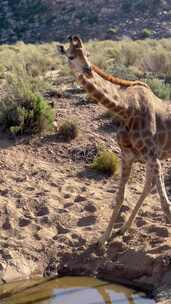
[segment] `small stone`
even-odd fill
[[[75,199],[74,201],[77,202],[81,202],[86,201],[86,198],[84,196],[78,195]]]
[[[3,196],[7,197],[9,193],[9,190],[7,189],[3,189],[5,190],[0,190],[0,195]]]
[[[87,189],[84,185],[81,189],[82,193],[83,192],[87,191]]]
[[[93,203],[89,203],[85,206],[84,210],[90,212],[94,213],[95,212],[97,211],[96,205],[95,207]]]
[[[37,240],[40,241],[41,239],[41,238],[38,233],[34,233],[33,237]]]
[[[49,211],[47,207],[45,206],[41,206],[40,209],[39,207],[37,211],[36,209],[36,215],[39,216],[43,216],[49,214]]]
[[[65,234],[70,231],[68,230],[70,229],[68,229],[64,227],[59,223],[57,225],[58,234]]]
[[[71,197],[72,196],[68,193],[64,193],[64,198],[67,199]]]
[[[51,224],[51,222],[49,218],[47,217],[49,216],[44,216],[40,219],[40,223],[43,224]]]
[[[77,225],[81,227],[85,226],[89,226],[95,224],[97,219],[96,218],[96,217],[92,215],[90,216],[84,217],[79,219],[77,223]]]
[[[64,208],[68,208],[74,205],[72,204],[74,203],[66,203],[65,205],[64,203]]]
[[[19,221],[19,225],[20,227],[24,227],[30,224],[31,222],[31,220],[26,218],[20,218]]]
[[[6,220],[2,226],[2,227],[4,230],[8,230],[12,228],[10,223],[8,219],[6,219]]]

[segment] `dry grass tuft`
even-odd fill
[[[112,152],[107,150],[101,149],[98,154],[94,159],[92,163],[91,168],[97,171],[110,175],[116,174],[119,168],[119,162],[118,158],[115,153]]]
[[[67,141],[70,141],[74,139],[78,136],[79,131],[78,130],[78,126],[76,122],[74,121],[67,120],[59,127],[58,134],[58,135],[62,138]]]

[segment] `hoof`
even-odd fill
[[[112,234],[112,239],[117,236],[119,236],[124,235],[127,230],[127,228],[123,226],[124,227],[122,227],[116,231]]]
[[[97,245],[101,248],[105,248],[105,245],[107,245],[109,238],[109,236],[105,234],[103,234],[101,238],[98,240]]]

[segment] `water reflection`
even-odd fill
[[[145,298],[143,295],[137,294],[132,290],[119,285],[111,284],[98,280],[94,278],[80,277],[65,277],[60,279],[50,280],[36,280],[7,284],[9,285],[0,286],[0,304],[31,304],[35,303],[40,304],[151,304],[155,303],[153,300]]]

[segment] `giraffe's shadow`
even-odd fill
[[[42,137],[40,141],[42,145],[43,144],[46,144],[54,142],[57,143],[70,143],[70,140],[68,140],[60,134],[58,132],[56,133],[46,134],[46,135]]]
[[[4,131],[4,130],[1,126],[0,128],[0,149],[4,150],[9,148],[13,146],[17,146],[24,143],[25,144],[29,143],[29,142],[31,138],[31,136],[30,135],[20,136],[16,136],[12,135],[9,133]]]
[[[111,122],[109,121],[105,122],[103,122],[99,127],[99,129],[98,127],[99,132],[112,133],[116,133],[118,128],[111,120]]]

